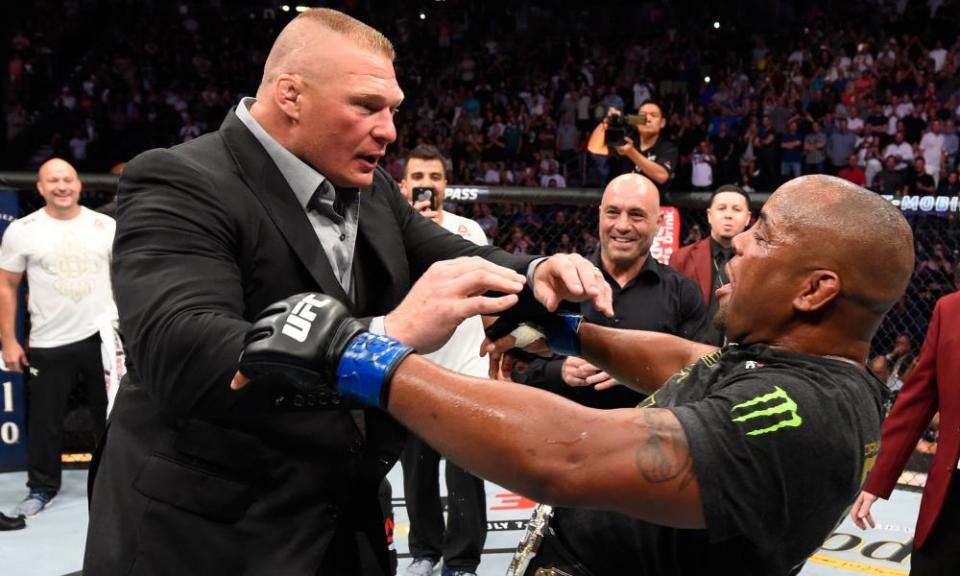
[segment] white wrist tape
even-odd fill
[[[510,333],[516,340],[514,347],[522,349],[525,348],[537,340],[545,339],[544,334],[538,330],[526,324],[522,324],[515,329]]]

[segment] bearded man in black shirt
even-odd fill
[[[734,238],[735,257],[726,265],[729,282],[718,290],[718,318],[730,344],[719,349],[659,333],[621,330],[578,322],[578,317],[548,314],[522,319],[538,328],[553,352],[580,355],[617,379],[651,395],[641,407],[599,411],[532,388],[463,377],[433,365],[393,341],[366,333],[336,301],[327,301],[301,346],[285,340],[279,328],[299,310],[288,301],[269,308],[252,330],[239,369],[253,378],[277,370],[305,386],[329,390],[381,407],[453,461],[483,477],[540,502],[564,507],[550,519],[549,508],[542,508],[513,568],[515,574],[634,575],[795,574],[840,520],[857,495],[877,455],[884,388],[865,368],[870,342],[882,318],[907,287],[914,264],[912,231],[900,211],[877,195],[838,178],[815,175],[791,180],[771,196],[753,227]],[[494,358],[516,342],[514,335],[500,337],[486,348]],[[525,337],[527,351],[537,350],[538,340]],[[248,380],[239,374],[232,385],[240,388]]]

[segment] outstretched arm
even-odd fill
[[[644,394],[652,393],[661,387],[673,374],[695,362],[699,358],[716,350],[714,346],[706,345],[668,334],[647,331],[616,329],[580,322],[575,333],[560,334],[560,340],[575,341],[575,350],[563,353],[578,355],[605,372],[615,380]],[[510,372],[501,365],[509,362],[507,351],[518,345],[516,338],[512,333],[487,344],[483,352],[491,354],[491,378],[501,371]],[[547,343],[542,338],[526,346],[520,344],[527,352],[538,354],[549,354]],[[565,327],[555,330],[548,330],[547,341],[564,331]]]
[[[340,302],[321,294],[301,294],[273,304],[262,312],[247,335],[239,370],[230,387],[237,389],[268,374],[284,376],[301,389],[331,388],[348,398],[387,410],[409,429],[464,468],[541,502],[616,511],[659,524],[685,528],[704,528],[700,489],[686,435],[674,413],[664,409],[594,410],[537,389],[457,375],[412,354],[412,349],[393,339],[367,333]],[[292,317],[310,317],[304,332],[291,337],[289,327]]]
[[[539,501],[554,504],[616,511],[658,524],[686,528],[704,528],[699,485],[685,434],[673,412],[661,409],[598,410],[587,408],[552,394],[532,388],[470,378],[452,373],[413,355],[398,366],[391,379],[388,405],[390,413],[433,447],[473,473]]]
[[[699,358],[716,350],[716,347],[702,344],[675,336],[656,332],[607,328],[592,324],[583,323],[580,327],[580,340],[582,356],[605,371],[616,380],[638,391],[649,394],[660,388],[673,374],[695,362]]]

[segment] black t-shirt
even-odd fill
[[[632,132],[627,135],[634,141],[634,146],[642,156],[663,166],[668,171],[668,180],[662,184],[655,183],[661,193],[667,190],[674,178],[679,155],[676,145],[662,134],[658,138],[654,145],[646,149],[641,149],[641,141],[638,133],[634,127]],[[611,179],[615,177],[632,171],[644,174],[631,160],[612,151],[608,158]]]
[[[902,175],[897,171],[884,169],[875,176],[872,186],[873,190],[881,194],[894,195],[905,183]]]
[[[641,155],[648,159],[657,163],[664,167],[668,173],[668,180],[662,184],[657,184],[658,189],[662,192],[668,189],[675,176],[675,169],[677,165],[679,157],[679,153],[675,144],[671,141],[660,135],[654,145],[646,149],[642,149],[638,144],[637,148]],[[636,165],[633,170],[638,173],[645,174]]]
[[[816,550],[838,523],[858,493],[874,461],[879,444],[883,384],[866,372],[843,361],[779,350],[758,343],[744,348],[731,344],[676,374],[645,405],[672,410],[685,430],[700,485],[707,530],[682,530],[651,524],[614,513],[574,509],[558,509],[551,524],[564,546],[596,576],[627,573],[636,576],[729,574],[768,576],[789,574]]]
[[[919,187],[921,184],[927,189],[935,187],[935,181],[931,175],[924,172],[918,174],[914,169],[904,169],[904,184],[907,185],[909,192],[912,194],[927,193],[921,191]]]
[[[911,144],[916,144],[920,142],[923,132],[927,125],[926,121],[913,115],[909,115],[902,119],[904,127],[904,137],[905,141]]]
[[[718,162],[725,162],[727,156],[734,148],[734,139],[728,134],[723,136],[717,135],[710,138]]]
[[[872,127],[881,129],[885,131],[888,125],[888,118],[882,114],[872,114],[867,119],[867,124]]]

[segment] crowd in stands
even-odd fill
[[[794,3],[737,2],[723,10],[688,1],[645,0],[625,10],[603,4],[573,6],[531,0],[516,2],[447,1],[422,4],[399,2],[365,11],[348,2],[344,8],[386,32],[397,47],[397,75],[407,97],[397,116],[398,139],[383,164],[399,180],[406,151],[421,142],[436,144],[452,161],[451,183],[547,187],[596,187],[604,184],[584,143],[610,106],[633,111],[646,100],[657,101],[669,119],[665,134],[677,144],[680,156],[672,191],[710,190],[723,183],[738,183],[748,190],[769,191],[795,175],[818,172],[833,173],[886,195],[960,195],[957,121],[960,114],[960,1],[895,0],[802,3],[802,13],[792,13]],[[217,128],[230,107],[254,92],[271,39],[292,14],[278,2],[152,2],[65,0],[35,2],[29,10],[14,11],[5,85],[6,149],[0,160],[6,169],[32,170],[50,156],[63,156],[84,171],[102,172],[148,148],[184,142]],[[470,208],[493,242],[517,252],[591,251],[597,242],[595,209],[587,208],[477,205]],[[958,285],[952,268],[960,243],[954,226],[942,223],[918,231],[918,280],[910,298],[921,299]]]
[[[547,3],[436,3],[428,13],[404,2],[360,16],[383,26],[398,48],[397,72],[408,97],[397,118],[400,136],[385,166],[399,176],[404,151],[424,140],[438,145],[452,159],[456,182],[536,186],[601,185],[584,150],[586,137],[611,106],[632,111],[649,98],[660,102],[669,119],[667,133],[679,147],[681,162],[673,189],[708,188],[730,182],[769,191],[789,177],[808,172],[838,173],[886,193],[957,194],[957,114],[960,110],[960,44],[956,43],[959,5],[951,0],[932,10],[926,2],[808,3],[803,14],[781,16],[790,25],[776,34],[755,31],[727,17],[684,17],[685,3],[643,2],[628,16],[585,8],[569,11]],[[292,14],[270,3],[107,2],[111,10],[97,10],[103,1],[41,2],[16,22],[10,45],[6,102],[7,167],[33,168],[54,153],[86,169],[104,171],[144,149],[186,141],[217,128],[227,109],[254,90],[270,37]]]

